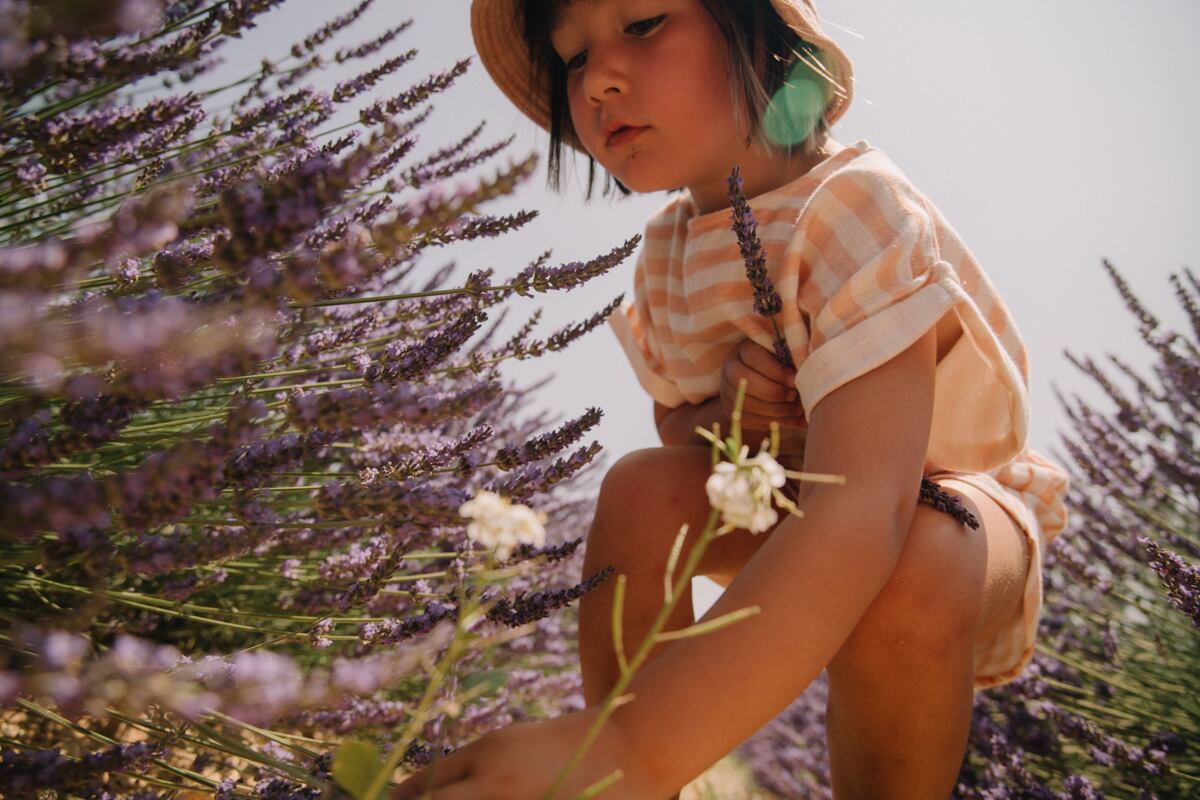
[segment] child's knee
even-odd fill
[[[601,481],[594,518],[587,540],[587,553],[592,554],[604,549],[606,557],[612,557],[614,549],[630,543],[631,514],[647,515],[654,500],[657,482],[652,477],[657,448],[644,448],[623,454],[607,471]]]
[[[612,465],[602,480],[594,520],[588,536],[587,553],[606,559],[606,563],[620,561],[631,568],[659,570],[665,562],[682,524],[689,524],[688,543],[692,543],[703,527],[709,508],[704,485],[711,467],[711,457],[706,447],[666,447],[640,448],[625,454]]]
[[[707,477],[708,449],[659,446],[633,450],[621,456],[606,473],[601,484],[598,504],[603,504],[607,510],[625,514],[647,515],[664,506],[677,506],[682,496],[704,496],[704,483]],[[703,460],[697,455],[703,450]]]
[[[984,531],[969,528],[947,513],[926,505],[918,505],[893,575],[885,589],[892,597],[893,607],[915,626],[929,627],[931,636],[948,635],[953,637],[969,629],[976,619],[987,562],[987,547]],[[965,508],[981,518],[972,501],[959,495]]]
[[[972,630],[977,619],[987,549],[980,532],[967,528],[948,514],[924,505],[918,505],[897,565],[888,581],[869,607],[839,654],[837,662],[869,667],[869,663],[913,666],[945,658],[953,652],[973,646]]]

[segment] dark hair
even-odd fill
[[[818,59],[823,61],[821,51],[790,28],[768,0],[699,0],[718,26],[729,48],[731,70],[730,87],[735,96],[734,113],[745,113],[753,137],[773,149],[790,154],[798,149],[808,153],[822,142],[829,129],[825,109],[831,94],[829,84],[809,64]],[[565,140],[574,136],[566,92],[567,68],[550,43],[551,24],[557,12],[571,0],[526,0],[516,4],[516,27],[522,31],[530,57],[529,87],[546,87],[549,104],[550,141],[548,165],[548,186],[558,192],[561,186],[562,152]],[[610,195],[613,185],[625,196],[632,192],[605,171],[604,196]],[[589,155],[587,198],[591,198],[595,180],[596,160]],[[811,96],[814,91],[819,95],[815,103]]]

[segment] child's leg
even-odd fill
[[[974,647],[1020,618],[1029,550],[1025,535],[999,505],[969,483],[939,481],[947,491],[957,494],[982,525],[975,531],[928,507],[919,505],[895,571],[827,670],[829,689],[826,723],[834,797],[838,800],[862,798],[904,798],[944,800],[951,795],[967,746],[973,703]]]
[[[581,598],[579,609],[579,646],[585,703],[588,707],[601,703],[619,677],[611,626],[613,597],[617,573],[627,575],[623,619],[624,647],[630,660],[664,604],[663,577],[670,549],[682,523],[689,526],[676,571],[678,577],[688,553],[706,523],[710,509],[703,485],[711,471],[711,450],[708,446],[648,448],[627,454],[611,467],[602,484],[595,516],[587,541],[583,573],[587,577],[611,564],[616,572],[596,589]],[[754,535],[738,529],[709,543],[697,573],[729,580],[769,535],[769,531]],[[694,623],[690,585],[686,587],[663,631],[678,630]],[[668,645],[657,645],[650,653],[651,660]]]

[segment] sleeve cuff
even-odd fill
[[[1020,377],[971,299],[961,288],[951,268],[942,261],[934,265],[936,279],[894,305],[888,306],[819,346],[800,364],[795,382],[806,416],[811,417],[814,407],[830,392],[896,357],[937,323],[948,309],[956,308],[964,328],[960,342],[938,363],[932,425],[926,458],[943,467],[958,470],[988,472],[1008,462],[1023,448],[1028,428],[1028,396]]]
[[[674,408],[684,404],[686,400],[678,388],[652,368],[642,350],[637,323],[629,318],[634,306],[626,301],[608,317],[608,321],[634,370],[639,383],[654,400],[670,408]]]
[[[806,416],[810,418],[817,403],[835,389],[887,362],[906,349],[939,321],[941,317],[955,302],[954,297],[937,282],[931,282],[900,302],[887,307],[824,343],[804,359],[797,371],[795,382]]]

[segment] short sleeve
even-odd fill
[[[1024,444],[1028,413],[1027,389],[975,301],[964,288],[956,267],[941,257],[934,217],[925,201],[900,175],[868,169],[841,171],[822,184],[800,216],[792,246],[800,261],[797,300],[802,316],[809,321],[808,352],[799,364],[795,382],[806,416],[830,392],[892,359],[932,329],[949,309],[957,311],[964,333],[952,352],[938,368],[935,387],[935,416],[928,457],[943,467],[985,471],[1012,458]]]
[[[608,320],[640,384],[654,400],[670,408],[675,408],[686,402],[684,395],[666,373],[661,347],[655,334],[650,314],[644,274],[644,250],[636,264],[634,282],[634,302],[626,300],[609,316]]]

